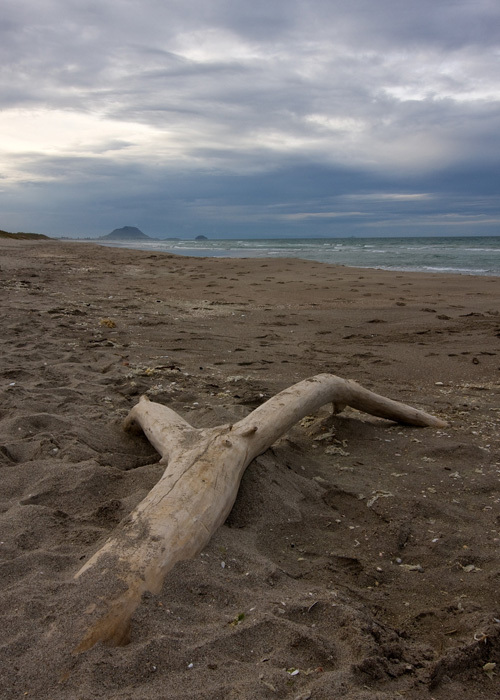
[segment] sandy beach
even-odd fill
[[[1,329],[0,486],[0,697],[45,700],[250,700],[288,698],[299,700],[426,700],[500,699],[500,429],[500,278],[361,270],[299,260],[193,258],[101,247],[87,242],[0,240]],[[353,379],[371,390],[427,411],[449,422],[447,429],[409,428],[351,410],[333,417],[327,408],[303,420],[247,468],[233,512],[199,557],[176,565],[159,595],[147,595],[133,617],[131,643],[121,647],[99,645],[79,655],[72,654],[84,596],[73,576],[155,484],[163,472],[158,455],[144,437],[123,432],[122,421],[142,394],[177,411],[196,427],[237,421],[278,391],[322,371]]]

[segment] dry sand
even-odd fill
[[[2,698],[141,700],[294,698],[298,700],[429,698],[441,700],[500,697],[499,432],[500,299],[498,278],[399,273],[345,268],[297,260],[198,259],[99,247],[93,244],[2,240],[0,244],[1,325],[0,490],[1,521],[0,692]],[[99,646],[73,657],[74,633],[85,595],[71,578],[124,516],[141,500],[163,472],[156,453],[144,438],[125,434],[120,423],[142,393],[170,406],[198,427],[240,418],[270,395],[303,378],[324,371],[355,379],[367,387],[450,420],[449,429],[412,429],[350,411],[332,418],[327,410],[304,421],[248,467],[233,512],[201,555],[174,568],[159,596],[148,595],[134,616],[131,643],[124,647]]]

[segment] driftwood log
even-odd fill
[[[162,478],[105,543],[78,572],[75,577],[83,587],[88,580],[100,591],[95,601],[86,608],[83,623],[83,637],[74,652],[86,651],[99,641],[117,645],[128,643],[131,617],[145,591],[159,593],[165,577],[177,561],[188,559],[200,552],[227,517],[234,503],[244,470],[254,458],[263,452],[300,419],[333,402],[334,412],[339,412],[347,405],[373,415],[416,426],[445,427],[445,422],[424,412],[378,395],[353,382],[328,374],[320,374],[297,384],[276,395],[237,423],[206,429],[194,428],[173,410],[142,397],[125,420],[125,429],[140,427],[167,466]]]

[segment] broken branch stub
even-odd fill
[[[125,429],[140,427],[167,465],[163,476],[138,506],[118,527],[108,540],[76,574],[75,579],[100,591],[111,591],[108,595],[99,593],[94,603],[88,606],[83,624],[85,632],[74,653],[87,650],[100,641],[119,645],[128,642],[130,619],[144,592],[159,593],[165,577],[177,561],[191,558],[201,551],[228,515],[235,501],[242,476],[248,464],[305,416],[332,402],[335,407],[350,406],[370,414],[410,425],[444,427],[445,422],[427,413],[373,393],[354,382],[328,374],[320,374],[297,384],[277,394],[234,425],[224,425],[209,429],[196,429],[169,408],[142,398],[130,412],[125,422]]]

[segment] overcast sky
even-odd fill
[[[101,235],[124,225],[137,226],[150,236],[191,238],[200,234],[216,238],[303,236],[500,235],[500,2],[496,0],[206,0],[1,0],[0,21],[0,229],[82,237]]]

